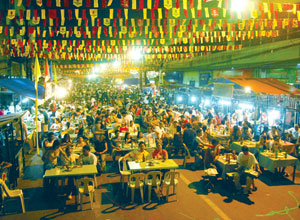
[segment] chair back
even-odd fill
[[[140,183],[144,181],[145,179],[145,174],[141,173],[137,173],[135,174],[131,174],[129,177],[129,182],[134,182],[135,184],[135,188],[139,188],[140,187]]]
[[[185,146],[187,145],[183,143],[184,148],[185,152],[185,156],[189,157],[190,159],[191,155],[190,152],[187,146]]]
[[[89,178],[85,177],[83,178],[82,178],[76,181],[77,188],[82,187],[83,185],[84,193],[84,194],[88,194],[89,192],[88,186],[93,186],[93,190],[94,188],[94,180],[93,178]]]
[[[176,179],[178,180],[180,176],[180,173],[176,171],[167,171],[169,172],[165,173],[164,177],[163,184],[166,184],[175,185],[175,181]]]
[[[162,175],[163,174],[159,171],[150,171],[152,172],[148,172],[146,175],[145,180],[146,184],[150,178],[152,181],[152,186],[157,186],[155,185],[160,184]]]
[[[1,194],[2,198],[7,197],[12,197],[10,193],[10,190],[2,179],[0,179]]]
[[[118,160],[118,165],[120,174],[122,174],[124,171],[128,171],[128,167],[127,166],[126,161],[123,161],[123,157],[120,157]]]

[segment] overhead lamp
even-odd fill
[[[115,60],[113,64],[115,68],[121,67],[120,66],[121,64],[119,60]]]
[[[193,103],[197,101],[197,99],[194,95],[193,97],[192,95],[191,100]]]
[[[231,101],[224,100],[220,100],[219,103],[219,104],[224,105],[231,105]]]
[[[209,101],[208,99],[204,101],[204,105],[206,106],[210,105],[210,99]]]
[[[245,93],[251,93],[251,87],[247,86],[245,88]]]
[[[68,93],[68,91],[66,89],[62,87],[58,87],[57,89],[56,87],[56,91],[55,94],[56,92],[56,97],[59,99],[61,99],[65,97]]]
[[[137,61],[141,59],[142,58],[142,54],[140,50],[136,49],[134,49],[130,51],[129,54],[130,58],[133,60]]]
[[[231,0],[231,10],[233,11],[240,12],[244,11],[247,7],[248,3],[248,0]]]
[[[182,96],[178,96],[177,99],[178,102],[180,102],[184,99],[183,98]]]
[[[29,100],[30,99],[26,98],[22,100],[22,103],[25,103],[29,101]]]

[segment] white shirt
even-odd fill
[[[84,156],[83,153],[80,157],[80,160],[82,160],[84,166],[85,165],[97,165],[97,157],[92,153],[90,151],[88,156]]]
[[[125,122],[127,127],[129,127],[130,123],[130,121],[133,121],[133,119],[132,115],[128,114],[124,117],[124,122]]]
[[[249,170],[249,169],[253,169],[256,164],[258,164],[258,163],[254,155],[250,152],[248,152],[248,155],[246,155],[242,152],[240,152],[237,159],[237,163]]]

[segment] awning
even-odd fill
[[[7,89],[24,96],[35,99],[36,97],[35,83],[34,82],[24,78],[0,78],[0,86],[7,88]],[[44,87],[38,85],[38,99],[44,99],[45,91]]]
[[[259,93],[263,93],[273,95],[284,95],[299,96],[300,94],[300,90],[299,90],[292,86],[282,82],[273,78],[251,78],[231,77],[227,78],[227,79],[243,87],[250,87],[253,92]]]
[[[219,78],[221,79],[217,79],[216,82],[213,83],[208,86],[212,88],[213,86],[214,88],[214,83],[224,83],[233,84],[234,89],[242,89],[243,87],[232,81],[228,79],[224,78]]]
[[[137,78],[126,78],[128,79],[124,79],[124,84],[129,85],[129,86],[132,85],[139,85],[140,80]]]

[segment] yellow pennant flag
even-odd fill
[[[53,65],[53,76],[54,84],[57,85],[57,77],[55,65]]]
[[[40,67],[38,59],[38,57],[36,56],[34,69],[35,83],[35,87],[37,90],[38,86],[38,82],[41,75]]]

